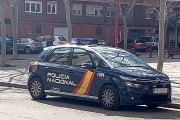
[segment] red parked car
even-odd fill
[[[127,49],[133,49],[141,51],[145,51],[149,48],[148,47],[144,40],[140,38],[136,38],[138,39],[127,39]],[[118,45],[118,47],[123,48],[124,48],[124,40],[122,40]]]

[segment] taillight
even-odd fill
[[[62,44],[64,42],[58,41],[59,44]]]
[[[32,45],[36,45],[36,42],[33,42]]]
[[[35,62],[30,62],[29,67],[30,69],[34,63]]]

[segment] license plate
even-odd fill
[[[168,89],[166,88],[154,88],[153,91],[154,94],[166,94]]]
[[[143,46],[143,48],[146,48],[146,46]]]

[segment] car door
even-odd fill
[[[44,70],[47,81],[48,84],[47,84],[50,91],[50,92],[54,92],[63,93],[70,92],[71,90],[71,86],[75,85],[73,83],[73,82],[67,73],[67,71],[69,68],[69,55],[71,51],[71,48],[56,48],[46,59],[46,63],[44,67]]]
[[[22,39],[18,39],[17,44],[17,50],[22,50],[20,51],[24,50],[24,49],[26,46],[28,42],[28,40],[24,38],[20,38]]]
[[[127,48],[130,49],[135,46],[134,45],[134,43],[133,45],[134,41],[133,39],[127,39]]]
[[[94,94],[89,94],[89,92],[91,88],[92,84],[94,80],[94,76],[96,71],[97,70],[93,68],[93,64],[91,59],[89,55],[89,52],[81,48],[74,48],[73,53],[71,55],[71,64],[68,71],[68,76],[69,74],[70,78],[76,86],[71,86],[72,88],[72,92],[70,93],[76,94],[80,96],[86,97],[90,97],[88,95],[94,96],[92,95]],[[88,96],[83,96],[86,95]]]

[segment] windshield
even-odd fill
[[[118,49],[114,48],[102,47],[91,47],[96,51],[109,62],[112,64],[110,65],[114,65],[112,66],[116,68],[121,67],[149,67],[149,66],[137,57],[132,54],[130,54],[130,53],[123,50]]]

